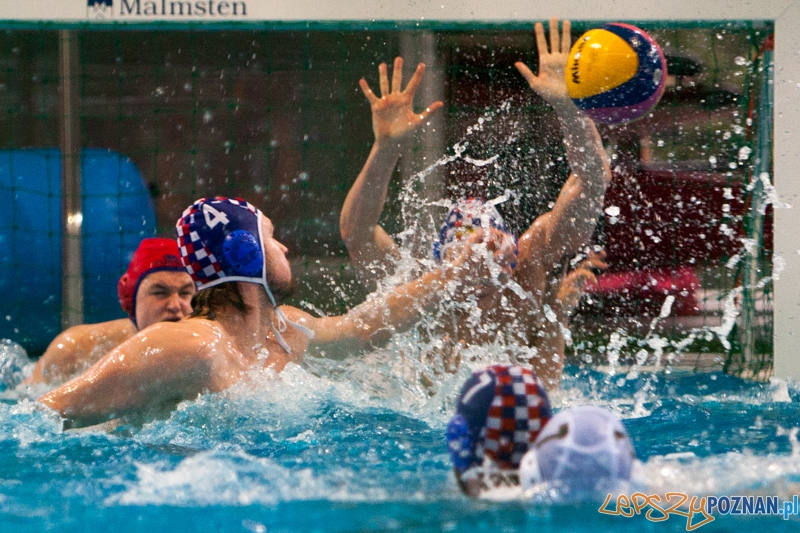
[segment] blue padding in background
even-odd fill
[[[0,338],[8,338],[22,344],[31,355],[40,354],[61,330],[61,158],[59,149],[0,150],[0,286]],[[82,171],[84,322],[91,323],[124,317],[116,296],[116,284],[141,239],[155,235],[156,223],[154,208],[147,186],[133,162],[124,155],[105,149],[84,149],[82,153]]]

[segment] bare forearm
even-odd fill
[[[154,326],[151,336],[131,339],[107,355],[83,373],[40,398],[40,402],[58,411],[67,420],[66,427],[78,427],[96,424],[133,413],[142,413],[170,402],[194,398],[203,390],[219,390],[215,379],[220,373],[214,371],[213,358],[213,349],[205,350],[203,344],[193,337],[188,340],[178,332],[171,341],[164,338],[171,332],[162,330],[172,324],[162,323]],[[144,342],[161,347],[157,349],[141,348]]]
[[[396,143],[386,142],[382,143],[376,141],[372,148],[367,160],[345,199],[340,218],[340,228],[341,234],[351,254],[362,246],[374,244],[374,228],[377,224],[385,202],[392,173],[401,153],[401,146]]]
[[[448,299],[449,290],[457,287],[448,287],[449,283],[461,284],[459,288],[463,289],[467,286],[459,278],[460,266],[448,266],[428,272],[415,280],[400,287],[390,293],[386,299],[386,319],[395,330],[401,331],[408,328],[419,319],[422,313],[429,311],[443,299]]]
[[[134,388],[128,388],[125,383],[99,375],[96,369],[91,369],[79,376],[41,397],[39,401],[57,411],[65,418],[65,428],[81,427],[101,423],[126,414],[132,410],[131,406],[141,402],[130,396],[139,392]]]
[[[356,339],[363,346],[385,342],[392,334],[408,329],[426,312],[430,311],[442,298],[447,298],[448,283],[461,283],[458,266],[448,266],[425,273],[415,280],[400,286],[385,294],[369,299],[351,310],[345,315],[336,319],[336,323],[327,328],[323,334],[317,337],[322,341],[340,341],[346,338]]]
[[[550,391],[559,387],[563,371],[565,350],[565,340],[560,329],[561,325],[557,322],[549,322],[546,324],[542,335],[535,344],[538,352],[538,357],[532,358],[529,362],[533,367],[537,375],[544,383],[547,390]]]
[[[605,192],[611,178],[611,174],[607,156],[594,123],[582,114],[571,101],[558,100],[553,106],[558,115],[564,137],[564,143],[572,174],[562,190],[552,212],[552,223],[547,231],[549,246],[545,253],[548,257],[548,262],[557,260],[564,255],[573,255],[588,242],[594,231],[603,206]]]
[[[561,126],[568,162],[573,175],[577,178],[578,182],[594,208],[599,209],[602,204],[603,195],[611,177],[611,173],[607,154],[603,146],[601,138],[593,121],[584,115],[570,99],[559,99],[550,103],[556,112]]]

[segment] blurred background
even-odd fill
[[[75,124],[81,155],[83,321],[95,322],[123,316],[116,301],[116,283],[141,237],[173,235],[174,223],[189,204],[199,197],[218,195],[245,197],[274,220],[277,238],[288,246],[300,290],[291,303],[323,313],[339,313],[363,300],[367,290],[356,281],[339,234],[338,219],[343,200],[369,152],[373,138],[369,107],[357,83],[363,76],[376,90],[379,64],[403,55],[406,81],[419,61],[428,67],[416,100],[419,108],[437,99],[446,104],[399,163],[382,224],[391,234],[406,231],[404,242],[425,255],[445,209],[430,203],[471,193],[492,198],[509,191],[512,199],[498,207],[517,234],[551,206],[569,172],[553,112],[529,90],[512,65],[520,59],[536,70],[537,52],[530,24],[507,24],[339,24],[157,25],[117,28],[71,25],[67,33],[52,24],[7,23],[0,35],[0,241],[4,249],[0,263],[0,336],[20,343],[35,357],[62,328],[62,127],[66,113],[59,89],[66,82],[75,90]],[[732,372],[769,370],[772,353],[771,285],[757,283],[771,275],[771,208],[762,201],[771,175],[771,24],[766,22],[683,23],[627,21],[649,32],[668,55],[668,87],[658,106],[640,121],[601,129],[615,175],[594,243],[607,252],[609,267],[584,299],[573,322],[572,358],[579,363],[599,362],[584,353],[604,354],[615,334],[629,340],[618,355],[630,359],[656,335],[671,342],[667,349],[697,368],[722,367]],[[461,159],[439,164],[456,153],[494,162],[483,171]],[[573,39],[601,23],[573,21]],[[669,296],[673,298],[670,315],[653,324]],[[73,44],[71,60],[62,55],[65,35]],[[65,80],[64,62],[72,66]]]

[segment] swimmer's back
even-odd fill
[[[232,363],[237,361],[237,350],[229,335],[214,322],[202,319],[191,319],[178,322],[163,322],[152,325],[115,348],[87,370],[63,386],[40,398],[41,402],[64,414],[65,418],[78,420],[81,426],[97,424],[115,418],[161,408],[165,405],[197,398],[199,394],[223,390],[242,375]]]
[[[85,324],[72,327],[59,334],[50,344],[47,349],[37,362],[30,377],[25,382],[30,383],[60,384],[89,368],[114,348],[132,337],[137,331],[132,322],[127,318],[93,324]]]

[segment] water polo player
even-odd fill
[[[118,281],[118,294],[120,305],[128,317],[96,324],[80,325],[69,328],[57,336],[39,359],[26,383],[61,383],[85,370],[111,350],[141,330],[157,322],[182,320],[191,313],[191,299],[195,291],[194,284],[181,263],[178,247],[174,239],[148,238],[142,241],[133,255],[127,270]]]
[[[565,409],[554,415],[542,383],[530,369],[514,365],[495,365],[477,371],[463,384],[456,405],[456,413],[449,422],[446,433],[447,444],[458,485],[465,494],[475,497],[510,499],[522,496],[523,492],[543,484],[568,498],[595,495],[601,490],[612,490],[620,482],[630,480],[636,453],[625,427],[615,415],[606,409],[594,406],[581,406]]]
[[[550,51],[541,22],[534,25],[539,54],[539,74],[533,74],[523,62],[515,65],[531,88],[553,108],[559,120],[571,174],[550,211],[536,218],[519,239],[516,263],[509,279],[480,287],[452,306],[451,315],[438,322],[442,338],[468,345],[494,343],[531,347],[525,354],[533,354],[528,361],[547,387],[558,386],[563,368],[564,326],[569,318],[574,297],[593,276],[589,268],[604,267],[602,256],[590,257],[588,267],[569,278],[563,264],[589,244],[601,212],[606,188],[611,178],[608,158],[594,123],[579,110],[568,95],[564,73],[570,48],[570,24],[566,20],[559,35],[557,19],[550,19]],[[402,89],[402,60],[397,58],[390,86],[385,64],[379,68],[381,97],[376,97],[362,79],[361,86],[371,106],[375,141],[368,158],[346,198],[340,218],[341,233],[359,276],[366,281],[382,272],[392,272],[394,260],[400,257],[397,245],[378,223],[394,167],[415,131],[423,126],[429,114],[442,106],[441,102],[434,103],[421,113],[413,113],[413,98],[425,68],[420,64],[406,88]],[[492,226],[480,226],[485,231],[503,233],[502,228]],[[458,209],[469,212],[470,206],[465,203]],[[495,273],[502,274],[504,269],[495,269]],[[481,212],[485,208],[473,204]],[[483,220],[480,213],[474,220]]]
[[[244,200],[221,197],[198,200],[186,210],[176,226],[182,262],[199,289],[193,300],[194,314],[188,319],[173,323],[159,322],[120,345],[79,376],[38,400],[58,411],[65,420],[65,427],[87,426],[125,415],[157,414],[183,400],[191,400],[203,393],[222,391],[245,377],[252,368],[268,368],[280,372],[288,362],[300,363],[309,345],[323,346],[328,353],[351,353],[387,339],[393,331],[407,328],[434,305],[445,285],[469,286],[490,276],[482,261],[474,261],[469,245],[454,261],[364,303],[341,316],[317,318],[295,307],[281,305],[281,295],[286,293],[293,281],[286,248],[274,238],[272,220]]]
[[[456,405],[456,413],[448,424],[446,435],[448,448],[458,484],[462,491],[469,496],[496,496],[505,498],[519,494],[518,468],[523,457],[552,416],[551,407],[542,383],[530,369],[514,365],[495,365],[475,372],[462,386]]]

